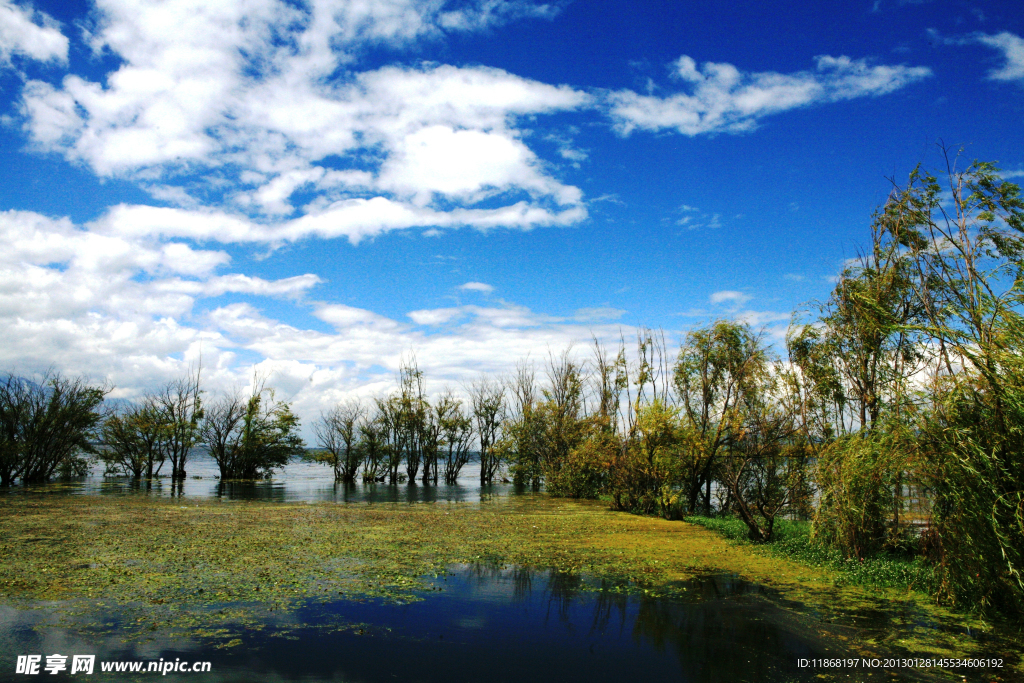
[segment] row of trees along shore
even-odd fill
[[[454,483],[475,451],[484,485],[507,474],[519,486],[541,486],[555,496],[608,499],[613,509],[678,518],[693,514],[729,514],[743,520],[753,541],[771,541],[782,516],[813,520],[812,540],[861,559],[885,552],[918,552],[934,567],[937,596],[952,605],[1024,614],[1024,299],[1024,206],[1016,186],[1001,179],[992,163],[976,162],[959,171],[949,159],[942,181],[918,168],[873,216],[870,245],[846,266],[829,298],[793,320],[781,351],[743,322],[721,320],[688,332],[677,352],[670,352],[663,334],[643,329],[629,354],[623,339],[613,354],[595,340],[588,354],[551,354],[541,370],[524,360],[506,377],[477,380],[458,396],[449,390],[430,400],[416,362],[403,362],[396,392],[367,404],[345,402],[322,414],[313,427],[319,448],[306,455],[333,468],[337,481]],[[204,442],[226,478],[261,478],[304,450],[291,409],[256,381],[250,394],[204,405],[197,372],[136,405],[100,416],[104,390],[56,374],[36,386],[10,376],[0,390],[0,482],[45,480],[57,473],[78,472],[94,438],[106,444],[99,454],[111,468],[135,477],[153,476],[167,460],[173,477],[183,477],[190,448]]]

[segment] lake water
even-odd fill
[[[162,680],[221,681],[473,682],[572,681],[586,682],[669,681],[706,682],[815,680],[820,670],[798,667],[798,660],[838,656],[839,652],[803,621],[782,608],[761,588],[730,577],[714,576],[688,583],[687,600],[656,599],[610,592],[583,591],[582,577],[546,572],[461,566],[434,580],[422,600],[401,605],[377,600],[334,602],[307,607],[242,635],[233,647],[221,649],[186,639],[122,643],[115,628],[101,636],[82,635],[71,626],[52,623],[49,610],[0,609],[4,674],[12,672],[18,654],[62,655],[95,655],[94,676],[40,675],[41,680],[153,680],[157,674],[101,673],[102,663],[117,661],[210,661],[209,673],[168,673]],[[291,628],[291,623],[343,625],[343,629]],[[117,614],[98,617],[116,624]],[[33,680],[31,676],[11,676],[16,680]]]
[[[174,637],[157,630],[149,639],[125,638],[139,630],[122,624],[129,611],[58,603],[0,604],[0,680],[108,680],[255,681],[438,682],[601,681],[776,682],[835,680],[894,680],[891,673],[861,669],[836,672],[799,665],[800,660],[854,656],[842,648],[846,636],[886,639],[899,632],[948,628],[930,623],[914,610],[896,617],[884,604],[860,613],[846,612],[839,621],[783,600],[768,590],[729,576],[710,576],[687,584],[686,599],[666,599],[609,591],[584,590],[585,577],[513,568],[454,567],[446,576],[431,579],[432,589],[419,594],[424,599],[403,604],[379,600],[345,600],[264,614],[257,629],[225,624],[235,642],[224,649],[225,638]],[[457,485],[338,485],[329,467],[305,462],[292,463],[265,482],[220,483],[215,462],[200,454],[189,463],[187,480],[174,484],[166,476],[147,484],[104,475],[98,467],[88,477],[36,487],[11,487],[4,495],[28,493],[175,496],[275,501],[393,502],[478,501],[494,495],[516,495],[512,485],[480,486],[478,464],[469,463]],[[210,661],[210,672],[156,674],[102,673],[102,663]],[[42,655],[39,676],[14,674],[18,655]],[[94,675],[69,673],[72,655],[95,655]],[[47,655],[68,655],[68,669],[52,676],[43,671]],[[935,680],[935,673],[900,671],[898,680]],[[961,670],[969,680],[993,680],[976,670]],[[998,680],[1014,680],[1012,672],[1002,671]]]
[[[186,479],[173,483],[168,475],[149,481],[135,481],[126,477],[103,475],[103,465],[95,465],[87,477],[52,482],[37,486],[14,486],[7,492],[41,491],[58,493],[105,495],[142,494],[157,496],[176,496],[288,502],[313,502],[318,501],[341,502],[472,502],[488,496],[514,494],[515,488],[510,484],[499,483],[483,486],[479,482],[479,462],[471,461],[462,469],[457,484],[424,485],[419,482],[394,485],[357,483],[346,485],[335,482],[332,469],[324,465],[302,461],[295,461],[276,471],[272,479],[250,482],[220,482],[217,462],[201,451],[188,460]],[[163,467],[169,472],[169,463]]]

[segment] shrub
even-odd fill
[[[608,471],[620,448],[618,440],[613,434],[607,431],[600,431],[592,435],[572,450],[559,467],[548,473],[546,477],[547,492],[555,496],[590,499],[595,499],[606,490],[608,481]]]

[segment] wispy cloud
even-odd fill
[[[485,283],[472,281],[459,286],[459,290],[469,291],[473,291],[485,293],[490,293],[494,291],[494,287]]]
[[[740,306],[752,299],[752,297],[742,292],[730,290],[716,291],[710,295],[709,300],[712,304],[720,305],[725,304],[733,306]]]
[[[1008,32],[1003,32],[995,35],[975,34],[974,38],[980,43],[998,50],[1003,53],[1005,61],[1003,65],[997,69],[991,70],[988,75],[992,80],[1024,80],[1024,38]]]
[[[1024,79],[1024,39],[1017,35],[1006,31],[996,34],[989,34],[977,32],[966,35],[944,36],[937,29],[928,29],[927,33],[931,40],[948,45],[960,45],[981,44],[1001,52],[1004,59],[1003,65],[988,72],[988,78],[995,80],[1015,81]]]
[[[689,136],[717,133],[737,133],[751,130],[766,116],[801,107],[889,93],[932,75],[929,68],[898,65],[871,65],[865,59],[855,60],[845,56],[820,56],[815,59],[815,69],[787,74],[772,72],[743,72],[732,64],[707,62],[699,66],[691,57],[684,55],[672,63],[672,76],[686,85],[686,91],[665,97],[642,95],[632,91],[611,92],[607,97],[609,113],[620,135],[628,135],[637,128],[654,131],[672,129]]]
[[[683,214],[680,218],[676,219],[675,224],[686,228],[692,230],[704,228],[713,229],[722,228],[721,217],[719,213],[707,213],[696,207],[684,204],[679,207],[678,212]]]
[[[623,316],[626,312],[625,310],[609,307],[597,307],[595,308],[585,308],[577,309],[572,317],[574,321],[582,323],[617,320]]]

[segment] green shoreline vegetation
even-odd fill
[[[139,606],[171,615],[189,605],[276,605],[319,596],[411,595],[420,578],[454,564],[475,562],[544,567],[583,574],[621,589],[671,594],[674,586],[699,572],[731,572],[826,613],[872,602],[863,585],[914,605],[950,631],[912,626],[892,629],[924,652],[964,656],[977,643],[947,635],[960,627],[987,630],[986,619],[1019,626],[1024,615],[1024,201],[992,164],[977,161],[958,171],[959,158],[948,158],[943,182],[919,169],[893,191],[872,220],[870,245],[842,271],[831,296],[791,324],[782,356],[761,332],[742,322],[722,320],[690,330],[674,353],[661,333],[640,329],[633,354],[622,341],[612,354],[596,339],[587,361],[569,350],[550,356],[541,372],[524,360],[510,376],[477,379],[460,398],[450,391],[429,400],[416,360],[402,362],[397,391],[370,404],[344,403],[321,415],[312,427],[318,447],[308,452],[298,435],[299,419],[256,376],[250,395],[208,400],[200,384],[201,367],[134,405],[103,411],[104,388],[52,373],[37,384],[10,374],[0,385],[0,487],[87,472],[89,454],[105,462],[109,473],[139,479],[157,476],[166,463],[173,479],[183,480],[192,448],[205,444],[224,480],[264,478],[300,454],[331,468],[338,483],[454,482],[475,451],[483,486],[507,476],[520,486],[547,493],[471,505],[306,506],[34,495],[2,496],[2,590],[8,598],[101,598]]]

